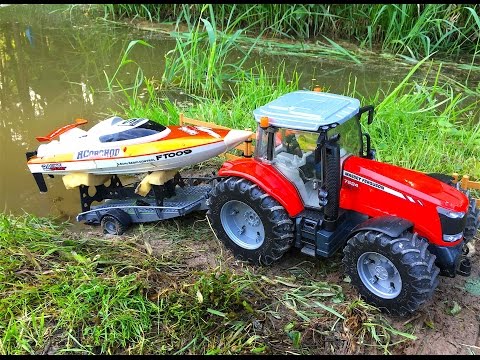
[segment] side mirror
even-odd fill
[[[370,125],[373,121],[373,117],[374,109],[373,105],[367,105],[369,106],[365,106],[359,109],[359,114],[358,112],[359,119],[360,119],[363,113],[368,112],[368,119],[367,124],[369,124]]]

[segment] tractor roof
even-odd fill
[[[328,126],[335,123],[341,124],[356,115],[359,111],[360,103],[358,99],[335,94],[313,91],[305,91],[301,90],[286,94],[254,110],[253,113],[256,121],[260,123],[260,118],[266,116],[269,118],[269,124],[273,126],[298,130],[313,131],[317,131],[323,126]]]

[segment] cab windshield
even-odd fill
[[[255,158],[273,165],[277,169],[296,187],[306,207],[318,208],[320,206],[317,195],[318,185],[323,175],[323,166],[321,162],[322,154],[317,144],[322,133],[270,127],[266,129],[259,127],[255,149]],[[341,125],[329,130],[327,134],[329,138],[336,134],[340,135],[338,141],[341,157],[349,154],[356,155],[362,155],[362,141],[360,125],[358,119],[354,118]]]
[[[276,164],[282,164],[289,167],[299,168],[302,172],[303,178],[313,178],[315,175],[315,152],[317,139],[319,135],[318,133],[281,128],[277,128],[274,135],[273,154],[271,161]],[[257,136],[257,141],[255,151],[255,157],[260,160],[267,160],[268,145],[267,132],[263,129],[259,128]]]
[[[362,134],[361,129],[360,123],[357,117],[355,117],[328,131],[328,136],[329,138],[336,134],[340,134],[339,143],[341,149],[343,149],[346,153],[355,155],[362,156],[363,150]],[[341,150],[341,154],[343,151]]]
[[[317,144],[319,133],[281,128],[276,128],[274,136],[274,148],[272,160],[275,160],[279,154],[285,153],[305,160],[308,156],[308,163],[312,162]],[[350,154],[361,156],[363,149],[361,126],[356,117],[348,121],[329,130],[328,135],[329,138],[336,134],[340,134],[339,142],[341,155]],[[267,131],[260,127],[257,136],[256,153],[256,157],[260,159],[267,159]]]
[[[160,133],[166,130],[166,127],[150,120],[135,127],[122,131],[109,134],[101,135],[99,138],[100,142],[104,143],[109,142],[114,142],[141,138]],[[135,121],[142,120],[144,119],[131,119],[126,121],[125,120],[125,125],[135,125]]]

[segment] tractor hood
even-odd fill
[[[460,191],[440,181],[420,172],[403,168],[389,164],[354,156],[350,156],[343,164],[343,179],[362,185],[365,185],[382,191],[386,197],[379,196],[384,201],[392,196],[398,199],[402,199],[408,202],[418,204],[420,207],[427,206],[443,207],[442,208],[457,212],[466,212],[468,207],[468,198]]]

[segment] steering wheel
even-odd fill
[[[295,135],[296,134],[289,134],[285,136],[285,140],[286,150],[287,152],[295,155],[300,156],[302,155],[302,151]]]

